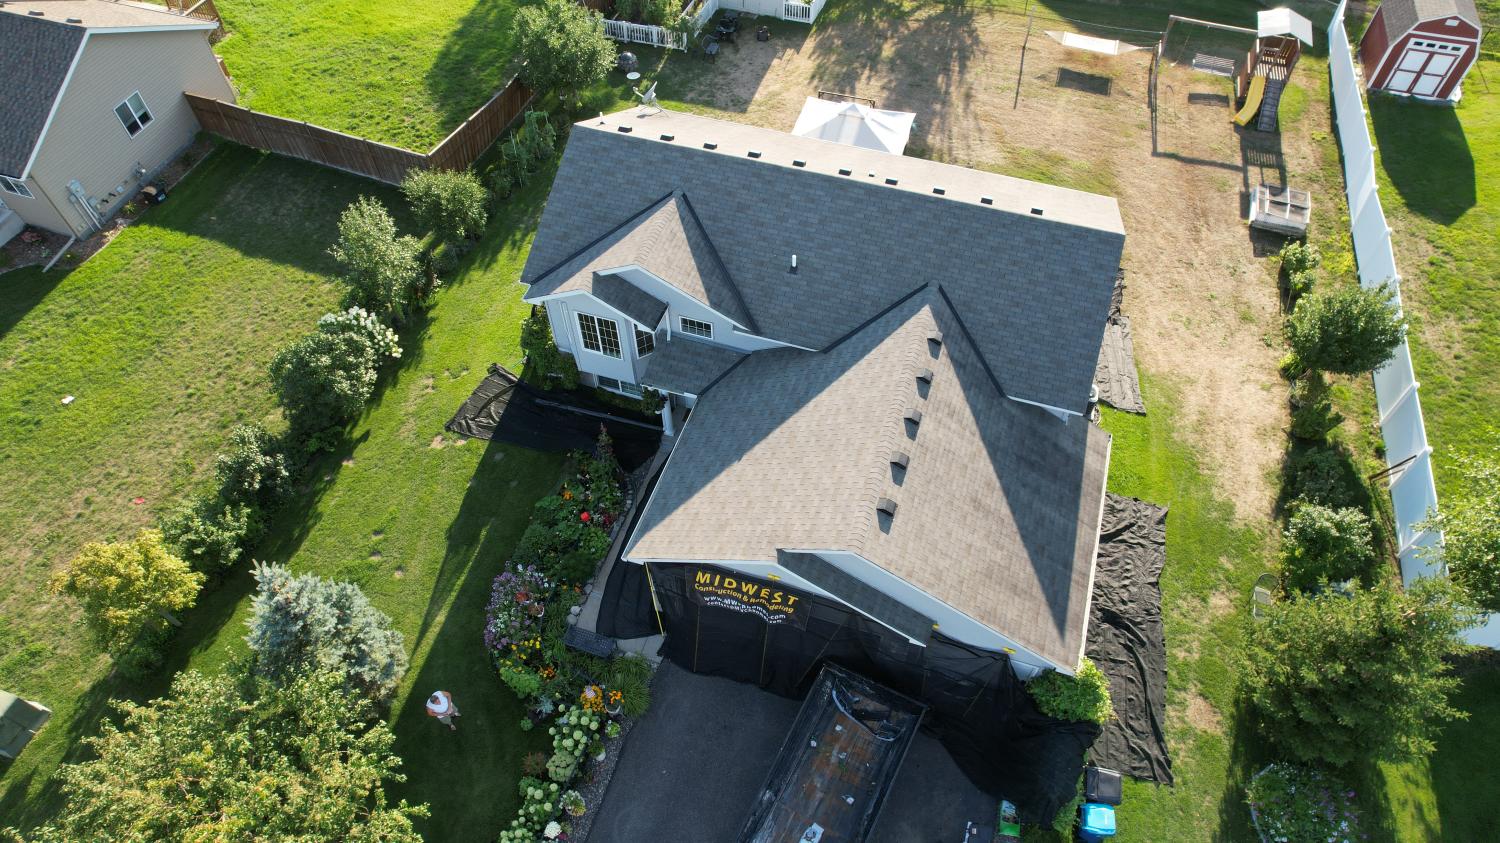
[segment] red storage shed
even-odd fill
[[[1480,20],[1473,0],[1386,0],[1380,6],[1360,42],[1359,52],[1367,88],[1435,100],[1458,99],[1460,81],[1477,58],[1481,34]]]

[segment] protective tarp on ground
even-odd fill
[[[604,402],[583,390],[539,390],[523,382],[513,373],[498,365],[492,364],[486,377],[446,425],[447,430],[467,437],[505,442],[543,451],[589,450],[594,446],[602,425],[612,438],[616,456],[628,473],[643,464],[656,452],[662,435],[661,426],[619,415],[620,409]]]
[[[1086,647],[1086,653],[1108,678],[1116,715],[1089,752],[1093,763],[1142,779],[1170,785],[1174,780],[1164,732],[1166,700],[1166,655],[1159,580],[1164,565],[1167,509],[1153,504],[1108,493],[1102,523]]]
[[[1133,351],[1133,343],[1129,317],[1120,315],[1111,318],[1106,325],[1095,374],[1095,383],[1099,390],[1099,400],[1117,409],[1138,414],[1145,414]]]
[[[934,631],[923,647],[845,604],[755,579],[754,584],[782,594],[777,607],[793,607],[791,612],[774,611],[731,596],[746,578],[731,570],[709,565],[651,564],[650,570],[666,633],[663,655],[689,670],[755,684],[779,695],[801,699],[824,665],[831,663],[855,672],[929,706],[923,727],[940,740],[970,780],[983,791],[1017,804],[1023,822],[1048,823],[1074,795],[1085,752],[1101,731],[1095,724],[1057,721],[1040,713],[1004,654],[973,648]],[[725,588],[724,578],[735,580],[737,586]]]
[[[868,838],[921,722],[925,706],[867,679],[832,665],[825,665],[801,706],[739,836],[740,843],[769,843],[813,839],[856,843]]]

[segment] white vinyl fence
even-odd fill
[[[670,49],[687,50],[688,36],[684,33],[672,31],[660,26],[618,20],[604,19],[605,37],[622,42],[644,44],[651,46]]]
[[[1431,459],[1432,449],[1427,439],[1419,397],[1419,388],[1407,343],[1403,341],[1391,359],[1373,374],[1380,424],[1389,470],[1388,484],[1395,519],[1402,580],[1442,573],[1424,557],[1424,549],[1441,543],[1442,534],[1417,527],[1438,505]],[[1373,143],[1368,128],[1352,52],[1343,21],[1347,0],[1341,1],[1328,30],[1330,80],[1339,142],[1342,152],[1352,240],[1361,285],[1369,288],[1388,282],[1396,291],[1399,306],[1399,276],[1388,226],[1378,195]],[[1500,648],[1500,615],[1494,615],[1486,626],[1466,634],[1469,642]]]

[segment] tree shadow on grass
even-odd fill
[[[1407,208],[1440,225],[1452,224],[1477,203],[1475,163],[1457,108],[1410,102],[1390,95],[1374,95],[1369,98],[1369,111],[1380,153],[1380,163]]]
[[[521,4],[509,2],[479,2],[461,19],[435,57],[426,75],[425,84],[439,110],[440,124],[445,136],[455,129],[506,85],[518,67],[520,62],[512,53],[515,13]]]

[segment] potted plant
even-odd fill
[[[622,692],[618,690],[610,690],[607,695],[606,702],[606,710],[610,716],[617,716],[621,713],[623,696]]]
[[[587,807],[584,798],[575,790],[568,790],[561,798],[561,804],[563,808],[568,815],[576,818],[583,815],[586,811]]]

